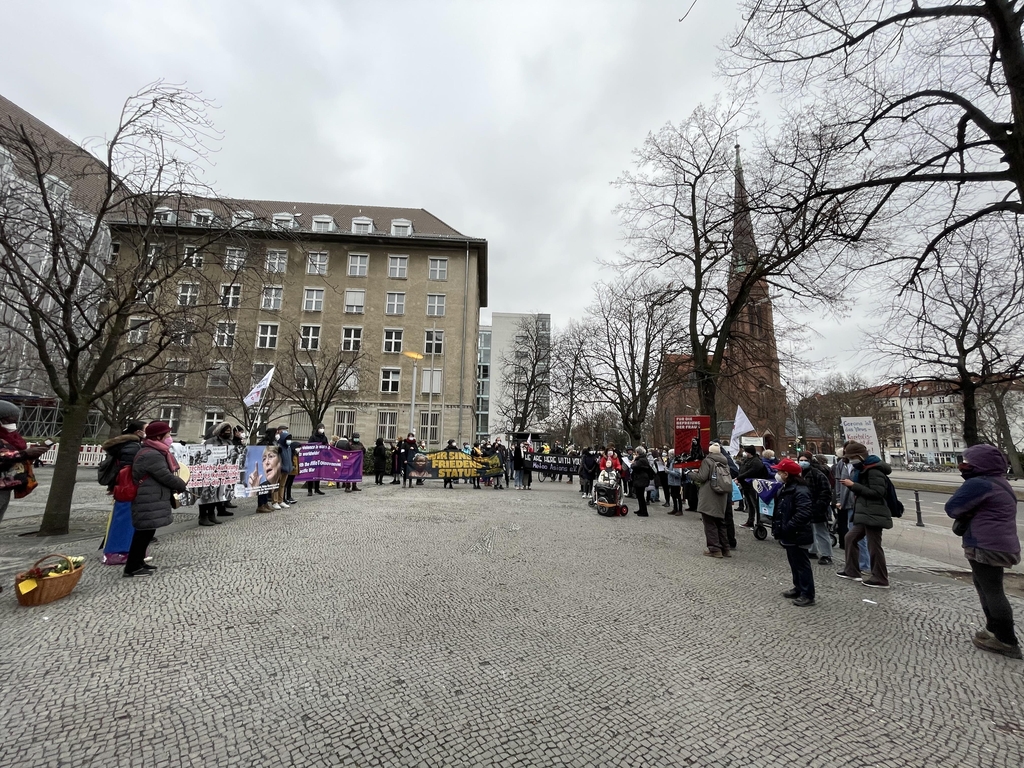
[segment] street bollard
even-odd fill
[[[916,514],[917,518],[916,527],[924,527],[925,525],[922,519],[921,503],[920,502],[919,491],[915,490],[914,493],[915,498]]]

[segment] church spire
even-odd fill
[[[733,210],[733,245],[732,268],[734,274],[743,274],[749,266],[757,260],[758,253],[754,235],[747,190],[745,184],[741,159],[740,146],[737,142],[735,146],[735,180]]]

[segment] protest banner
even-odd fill
[[[868,450],[869,454],[881,456],[873,417],[841,417],[841,424],[846,441],[855,441],[863,444]]]
[[[318,443],[312,443],[299,446],[297,453],[299,464],[299,471],[295,482],[321,481],[342,482],[363,482],[363,454],[362,450],[346,451]]]
[[[674,466],[678,468],[690,469],[699,467],[702,460],[707,454],[710,444],[710,417],[701,415],[689,416],[676,415],[674,421]]]
[[[545,472],[557,474],[579,474],[581,461],[580,457],[571,457],[563,455],[539,454],[536,453],[532,455],[532,470],[540,472]]]
[[[225,502],[237,496],[236,489],[239,479],[239,467],[240,457],[245,451],[235,446],[219,446],[200,444],[172,444],[171,450],[180,465],[188,468],[187,490],[179,496],[179,505],[184,506]]]
[[[268,494],[277,489],[281,481],[285,476],[282,470],[280,453],[280,449],[276,446],[250,446],[245,449],[240,462],[242,482],[235,486],[235,497],[250,497],[259,494]]]
[[[457,451],[440,450],[432,453],[417,453],[414,457],[410,477],[418,479],[477,478],[496,477],[505,474],[498,455],[487,457],[476,457]]]

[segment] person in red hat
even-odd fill
[[[786,550],[793,578],[793,588],[782,593],[784,597],[792,600],[795,606],[804,607],[813,605],[815,601],[815,586],[808,551],[814,540],[812,522],[812,496],[807,482],[802,476],[801,467],[796,461],[786,458],[774,465],[777,481],[783,484],[776,496],[773,520],[773,535]]]

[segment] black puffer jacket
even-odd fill
[[[779,491],[775,499],[775,506],[773,518],[773,535],[784,546],[806,546],[813,543],[812,515],[812,502],[811,491],[804,481],[792,478]]]
[[[165,454],[159,450],[144,443],[136,456],[132,465],[133,478],[139,485],[136,498],[132,503],[132,518],[133,526],[138,529],[156,529],[172,523],[172,511],[171,498],[173,493],[184,491],[187,483],[171,471]]]
[[[829,509],[832,503],[831,484],[827,475],[812,463],[810,467],[803,471],[802,475],[807,482],[812,498],[812,523],[827,523]]]
[[[635,493],[644,493],[651,482],[657,476],[646,455],[635,457],[631,466],[631,482]]]
[[[101,448],[113,457],[116,462],[119,470],[126,466],[130,466],[141,447],[141,439],[135,434],[123,434],[110,439],[102,444]],[[116,480],[108,485],[108,490],[112,490],[116,482]]]

